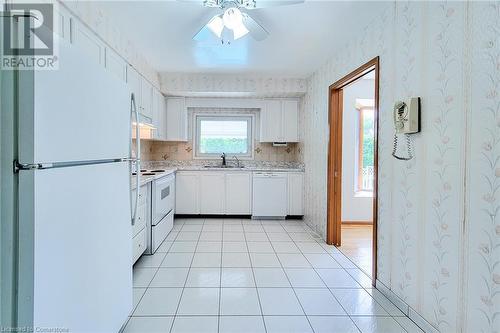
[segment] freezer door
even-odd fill
[[[129,156],[130,130],[130,107],[131,93],[125,82],[121,82],[118,78],[95,63],[75,46],[71,47],[60,39],[59,69],[51,71],[23,71],[20,75],[20,116],[19,123],[20,163],[40,163],[82,161],[121,158]]]
[[[65,328],[72,332],[118,332],[132,309],[132,240],[130,219],[129,170],[127,162],[20,172],[20,291],[20,326],[30,326],[46,328]]]

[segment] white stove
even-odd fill
[[[158,248],[163,242],[173,227],[175,202],[175,173],[170,170],[159,169],[155,170],[140,169],[141,177],[155,177],[151,182],[151,217],[148,222],[147,226],[148,238],[146,253],[151,254],[155,253]]]

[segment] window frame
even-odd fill
[[[254,156],[255,118],[253,114],[199,114],[194,113],[193,118],[193,159],[220,159],[222,153],[204,154],[199,152],[200,136],[200,125],[202,120],[236,121],[247,120],[248,147],[248,154],[242,154],[226,153],[228,158],[236,156],[241,160],[253,160]]]
[[[373,189],[367,189],[362,187],[363,181],[363,153],[364,131],[363,125],[364,119],[364,111],[370,111],[374,112],[374,107],[361,107],[357,108],[358,114],[358,156],[357,167],[358,171],[357,174],[356,194],[365,193],[373,193]]]

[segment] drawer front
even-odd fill
[[[144,185],[140,187],[139,192],[138,206],[146,204],[147,198],[147,194],[148,186],[146,185]],[[133,207],[135,205],[136,195],[136,191],[135,188],[132,192],[132,203]]]
[[[146,249],[146,230],[144,227],[133,239],[133,263],[135,263],[145,251]]]
[[[139,200],[138,205],[142,205],[146,203],[147,193],[148,186],[142,186],[140,187],[139,196]]]
[[[151,235],[152,247],[153,254],[163,242],[173,227],[174,214],[171,212],[165,217],[156,225],[152,227]]]
[[[133,227],[133,236],[135,236],[146,226],[147,212],[147,206],[146,204],[142,204],[137,207],[137,212],[136,221]]]

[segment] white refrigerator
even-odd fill
[[[59,56],[59,69],[54,71],[19,71],[19,130],[18,134],[19,158],[19,231],[18,326],[55,329],[67,329],[71,332],[118,332],[132,309],[132,264],[130,183],[131,137],[131,93],[127,85],[94,62],[77,48],[60,41]]]

